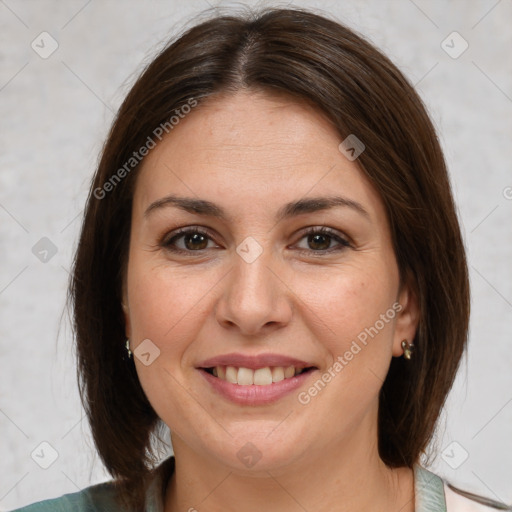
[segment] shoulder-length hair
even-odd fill
[[[468,275],[465,251],[443,154],[433,126],[419,95],[393,63],[370,43],[340,23],[302,9],[267,9],[257,12],[215,17],[196,25],[166,46],[141,74],[122,103],[107,139],[89,192],[69,289],[77,348],[79,390],[99,455],[121,490],[122,500],[139,510],[155,458],[151,448],[160,421],[141,388],[134,366],[125,353],[125,328],[121,302],[122,284],[126,269],[133,191],[139,165],[133,154],[155,137],[155,130],[193,101],[199,101],[217,93],[234,93],[242,89],[284,94],[315,105],[332,123],[342,140],[354,133],[367,147],[356,161],[381,196],[387,212],[393,244],[402,282],[408,281],[418,296],[421,317],[414,342],[417,349],[411,361],[394,357],[380,394],[378,429],[380,458],[390,467],[411,467],[426,453],[466,344],[470,304]]]

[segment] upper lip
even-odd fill
[[[227,366],[242,367],[252,369],[257,369],[267,367],[286,367],[293,366],[297,368],[305,368],[315,366],[309,363],[290,356],[270,353],[266,353],[255,355],[249,355],[238,353],[231,353],[213,357],[205,360],[198,364],[197,368],[210,368],[218,366]]]

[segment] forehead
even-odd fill
[[[341,139],[335,128],[319,110],[309,105],[287,97],[253,92],[244,92],[209,98],[187,114],[157,146],[145,158],[137,180],[134,204],[140,209],[168,193],[199,197],[217,202],[240,203],[246,208],[267,208],[272,203],[282,203],[309,195],[313,196],[339,194],[349,195],[356,201],[366,203],[368,209],[382,214],[382,205],[378,195],[356,163],[347,159],[338,149]]]

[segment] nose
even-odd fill
[[[272,257],[269,250],[265,250],[255,261],[247,262],[236,253],[233,258],[233,268],[223,281],[224,288],[217,304],[216,311],[216,318],[220,325],[226,329],[237,330],[244,335],[263,335],[283,327],[289,323],[292,315],[291,292],[278,269],[278,265],[272,263]]]

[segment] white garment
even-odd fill
[[[448,512],[488,512],[495,511],[500,509],[485,505],[477,502],[454,491],[448,486],[446,481],[444,481],[444,487],[447,511]]]

